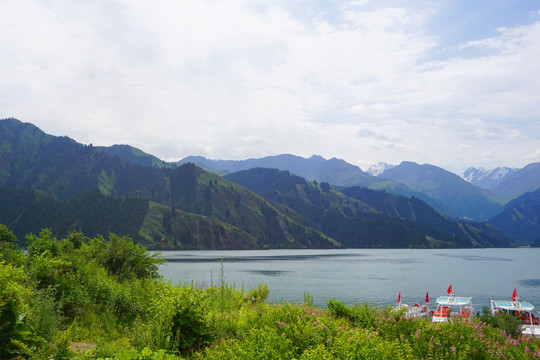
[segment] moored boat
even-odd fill
[[[412,305],[401,302],[401,290],[398,295],[398,299],[396,304],[392,309],[394,312],[403,311],[403,315],[408,318],[427,318],[430,312],[429,311],[428,302],[429,304],[429,295],[427,292],[424,302],[427,304],[421,305],[416,303]]]
[[[531,303],[524,301],[517,296],[517,289],[515,288],[511,298],[511,300],[491,300],[491,309],[492,315],[502,311],[507,312],[517,317],[521,321],[522,334],[525,335],[540,337],[540,326],[538,317],[535,316],[533,311],[534,307]]]
[[[435,311],[432,315],[432,322],[437,323],[443,323],[450,322],[457,318],[471,320],[473,314],[472,297],[457,297],[452,290],[452,285],[450,285],[447,291],[448,296],[439,296],[436,300],[437,307]]]

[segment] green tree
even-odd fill
[[[4,224],[0,224],[0,262],[4,261],[7,263],[12,264],[17,266],[21,266],[24,262],[25,258],[24,254],[16,242],[16,237]]]
[[[101,265],[105,267],[109,274],[116,276],[120,281],[133,278],[159,278],[159,265],[166,261],[157,253],[150,254],[145,247],[134,243],[132,239],[126,236],[120,236],[110,233],[108,242],[101,237],[94,239],[90,244],[93,249],[94,255],[96,259]]]
[[[27,247],[30,255],[39,255],[47,251],[49,252],[51,256],[57,256],[59,251],[58,240],[52,236],[52,231],[49,229],[41,229],[39,236],[32,234],[27,235],[26,239],[27,241]]]
[[[0,224],[0,242],[3,243],[5,242],[10,243],[14,243],[16,240],[16,236],[10,231],[9,230],[6,225],[2,224]]]

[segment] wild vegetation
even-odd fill
[[[26,236],[27,252],[23,252],[17,244],[16,236],[4,225],[0,225],[0,359],[319,359],[499,359],[527,359],[540,357],[540,342],[535,338],[521,337],[511,319],[493,317],[487,313],[471,322],[460,322],[449,324],[432,324],[424,320],[409,320],[398,313],[369,304],[344,305],[340,300],[329,299],[325,309],[313,307],[312,297],[306,292],[303,304],[270,304],[265,301],[269,291],[265,285],[249,290],[228,285],[225,281],[223,268],[218,280],[206,289],[199,289],[190,284],[170,284],[160,278],[158,271],[164,260],[157,253],[150,253],[127,237],[112,234],[90,238],[79,232],[72,232],[62,239],[56,239],[48,228]]]

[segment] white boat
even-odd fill
[[[496,314],[497,312],[504,311],[512,314],[518,318],[521,322],[522,334],[525,335],[540,337],[540,330],[539,319],[533,314],[534,307],[531,303],[523,301],[517,295],[516,289],[515,288],[511,300],[491,300],[491,310],[492,314]]]
[[[437,323],[445,323],[454,321],[456,319],[461,319],[472,320],[473,312],[472,297],[459,297],[454,294],[452,290],[452,285],[447,289],[448,296],[439,296],[436,300],[437,307],[435,311],[432,315],[432,322]]]
[[[406,304],[401,302],[401,290],[398,296],[398,300],[396,304],[391,311],[396,312],[403,311],[403,315],[408,318],[427,318],[429,314],[429,309],[427,305],[429,302],[429,296],[426,292],[426,296],[425,300],[426,304],[422,305],[416,304],[410,305],[412,304]]]
[[[429,314],[429,308],[425,305],[413,304],[415,305],[403,304],[397,304],[393,309],[393,311],[399,311],[403,309],[404,309],[404,316],[408,318],[427,318]]]

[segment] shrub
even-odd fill
[[[374,328],[377,323],[378,318],[380,318],[377,308],[374,306],[366,303],[358,304],[348,307],[339,300],[329,299],[327,303],[328,310],[335,316],[344,318],[350,321],[352,324],[361,328]]]
[[[351,313],[350,308],[340,301],[338,300],[330,299],[328,300],[327,301],[327,307],[328,309],[334,316],[339,317],[345,318],[351,320],[353,320]]]
[[[513,337],[518,337],[521,333],[521,324],[518,318],[510,313],[502,311],[495,314],[496,315],[492,314],[490,309],[487,305],[482,308],[482,312],[479,319],[485,323],[502,330],[507,334]]]
[[[0,309],[8,303],[8,302],[13,301],[21,306],[27,302],[32,293],[32,289],[27,286],[28,278],[24,271],[24,269],[7,264],[3,261],[0,261]]]
[[[16,239],[15,235],[4,225],[0,223],[0,262],[4,261],[7,263],[17,266],[22,266],[24,263],[25,257],[19,246],[15,243]]]
[[[247,294],[247,298],[253,302],[261,302],[265,300],[268,296],[269,294],[269,290],[266,284],[259,284],[257,288],[250,290]]]
[[[121,281],[128,280],[132,278],[151,278],[156,279],[160,277],[158,272],[160,264],[164,263],[165,259],[162,258],[159,253],[150,254],[144,247],[133,243],[132,238],[110,234],[108,243],[101,236],[90,241],[88,248],[91,255],[100,264],[106,268],[109,274],[115,276]]]
[[[29,316],[29,321],[38,334],[49,341],[53,341],[61,322],[60,313],[60,307],[56,300],[56,288],[52,287],[48,287],[37,292],[32,298],[30,302],[30,306],[32,310]]]
[[[10,299],[0,310],[0,359],[24,358],[30,356],[35,353],[38,347],[44,340],[36,335],[35,331],[28,322],[24,313],[20,313],[17,305],[15,299]]]
[[[149,318],[145,321],[138,319],[134,325],[132,336],[132,343],[138,348],[148,347],[155,349],[175,350],[184,353],[200,348],[205,345],[212,339],[209,319],[207,299],[203,290],[188,286],[176,287],[163,283],[155,288],[155,296],[148,300]]]
[[[38,255],[47,252],[51,254],[51,256],[57,256],[59,251],[58,240],[52,236],[52,233],[50,229],[42,229],[40,232],[39,237],[32,234],[27,235],[26,239],[27,243],[26,243],[29,255]]]

